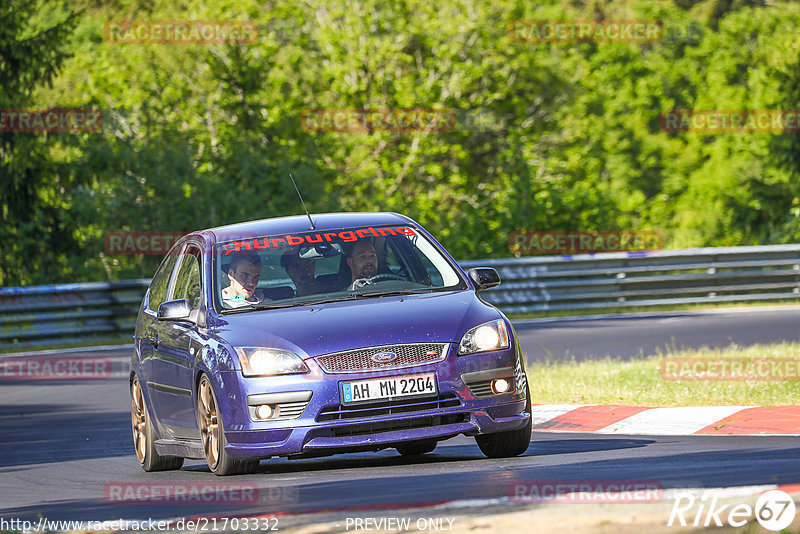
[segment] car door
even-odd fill
[[[159,404],[162,423],[172,437],[187,439],[200,438],[194,411],[192,379],[197,343],[192,343],[196,337],[196,325],[188,321],[174,320],[159,320],[157,327],[159,340],[155,366],[157,366],[158,384],[154,389],[158,390]],[[202,255],[200,249],[196,244],[191,243],[181,252],[169,292],[168,300],[187,299],[193,308],[198,308],[202,294],[201,287],[201,275]]]
[[[158,357],[159,338],[161,325],[157,318],[158,307],[167,300],[168,293],[181,248],[176,246],[165,258],[153,279],[147,293],[146,300],[138,327],[135,342],[140,355],[142,370],[142,378],[151,400],[151,406],[155,413],[156,421],[161,422],[161,405],[160,398],[161,394],[158,388],[161,379],[159,375],[160,369]]]

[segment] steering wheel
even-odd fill
[[[392,273],[383,273],[367,278],[359,278],[355,280],[350,287],[350,290],[353,290],[362,288],[377,282],[392,280],[405,280],[404,278],[396,274]]]

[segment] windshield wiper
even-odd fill
[[[288,302],[284,303],[278,302],[250,305],[246,307],[235,308],[223,310],[224,314],[240,313],[261,310],[286,308],[315,305],[325,303],[336,302],[356,299],[357,297],[351,295],[337,298],[320,299],[298,302]]]
[[[344,296],[336,298],[319,299],[310,301],[298,302],[294,305],[302,306],[313,305],[327,303],[337,302],[350,300],[354,300],[354,297],[351,295],[347,296]]]
[[[272,309],[281,308],[292,307],[296,305],[296,303],[275,303],[271,304],[255,304],[237,308],[227,309],[221,311],[225,314],[231,314],[247,312],[266,309]]]
[[[419,288],[415,289],[393,290],[386,291],[364,292],[351,292],[352,295],[358,298],[367,298],[389,296],[417,294],[421,294],[433,292],[437,290],[436,288]]]

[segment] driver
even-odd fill
[[[365,278],[367,279],[377,275],[377,255],[373,244],[370,239],[363,239],[356,242],[350,249],[346,261],[351,270],[352,276],[351,287],[356,280]]]
[[[261,291],[257,287],[261,272],[261,258],[257,255],[238,255],[233,257],[228,270],[226,274],[230,282],[229,286],[222,290],[222,301],[225,306],[234,308],[261,303],[265,298]]]

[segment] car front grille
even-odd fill
[[[316,420],[320,422],[365,418],[388,415],[412,413],[460,406],[461,402],[454,393],[443,393],[432,399],[422,400],[411,400],[405,399],[380,401],[364,405],[355,406],[341,405],[325,407],[320,412]]]
[[[465,413],[452,414],[429,416],[423,416],[412,418],[396,420],[372,422],[337,426],[324,430],[329,437],[338,437],[359,436],[401,430],[408,430],[420,428],[427,428],[461,423],[469,421],[469,415]]]
[[[477,398],[483,398],[492,396],[494,394],[492,390],[491,385],[492,380],[484,380],[482,381],[467,383],[467,385],[472,395]]]
[[[448,343],[416,343],[407,344],[379,346],[353,350],[317,357],[316,360],[326,373],[341,373],[366,372],[402,368],[439,362],[444,360],[447,355]],[[373,355],[389,352],[396,354],[396,358],[387,362],[375,361]]]
[[[300,416],[308,405],[310,401],[302,401],[300,402],[290,402],[278,404],[278,417],[274,418],[277,420],[287,420],[299,418]]]

